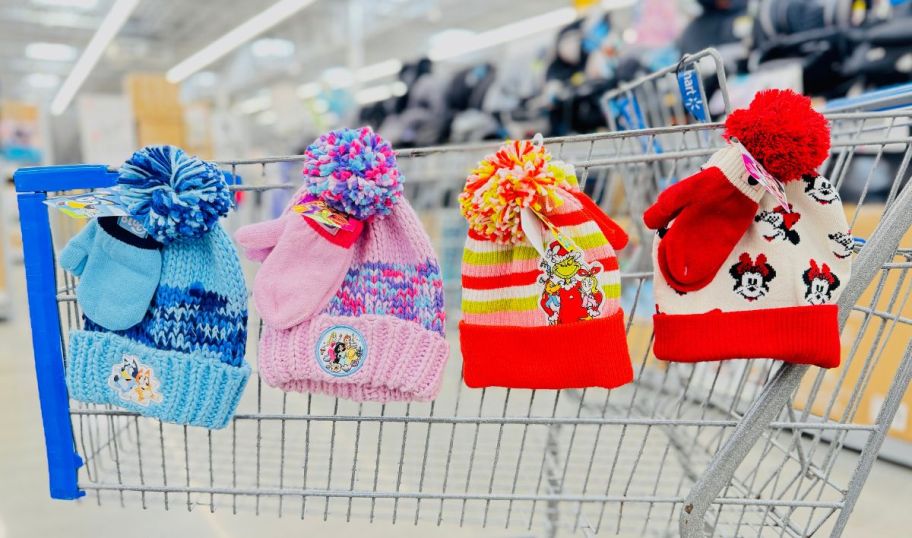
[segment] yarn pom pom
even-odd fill
[[[342,129],[331,131],[321,136],[306,149],[304,171],[307,192],[319,197],[330,206],[361,220],[388,215],[403,193],[402,178],[398,169],[394,152],[391,145],[366,126],[359,129]]]
[[[550,153],[540,144],[527,140],[506,142],[496,153],[486,157],[468,177],[464,190],[459,197],[461,212],[468,222],[470,229],[482,236],[497,243],[508,244],[519,244],[526,238],[521,228],[520,210],[528,207],[545,214],[562,204],[559,189],[572,190],[578,189],[576,177],[572,166],[559,161],[552,161]]]
[[[726,120],[724,136],[737,138],[745,147],[774,177],[784,182],[796,180],[807,174],[816,174],[816,170],[828,156],[830,141],[829,126],[823,115],[812,109],[810,99],[791,90],[770,89],[758,92],[748,108],[735,110]]]
[[[213,164],[188,155],[179,147],[162,145],[146,147],[136,151],[120,170],[118,181],[118,194],[125,203],[130,214],[137,219],[154,239],[162,243],[169,243],[177,239],[200,237],[215,226],[219,218],[227,213],[231,206],[231,195],[220,170]]]

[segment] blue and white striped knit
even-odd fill
[[[83,330],[71,332],[67,369],[67,381],[71,397],[93,403],[109,403],[169,422],[216,428],[227,426],[243,392],[251,369],[244,361],[247,326],[247,292],[235,247],[221,226],[217,225],[200,238],[179,239],[163,247],[161,279],[146,315],[140,323],[124,331],[109,331],[87,319]]]

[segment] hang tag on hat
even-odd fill
[[[334,235],[341,231],[354,231],[357,227],[350,216],[329,206],[322,200],[313,196],[305,196],[292,207],[293,211],[320,224],[327,231]]]
[[[528,207],[520,210],[520,224],[523,231],[536,250],[543,258],[547,255],[544,247],[545,241],[543,231],[543,227],[547,229],[558,243],[569,252],[570,251],[581,250],[569,237],[564,234],[555,226],[550,221],[547,217],[540,212],[532,208]]]
[[[92,192],[70,195],[58,196],[45,200],[45,204],[72,218],[87,219],[111,216],[116,216],[120,217],[129,215],[125,205],[114,192],[102,190]]]
[[[733,137],[729,139],[729,143],[737,147],[741,154],[744,165],[749,175],[759,183],[768,192],[774,197],[785,212],[790,213],[791,211],[782,182],[770,174],[750,153],[738,140]]]

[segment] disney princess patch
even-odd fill
[[[549,325],[568,323],[595,318],[601,316],[601,307],[605,298],[599,286],[597,276],[604,268],[597,262],[588,264],[583,260],[581,250],[568,250],[558,241],[553,241],[549,246],[540,264],[542,272],[537,281],[543,287],[539,305],[546,315]]]
[[[324,372],[334,377],[344,377],[352,375],[362,367],[367,355],[367,348],[366,343],[361,333],[352,327],[343,325],[337,325],[326,329],[322,332],[317,342],[316,357],[318,364]]]
[[[145,406],[162,401],[162,396],[158,391],[160,383],[156,376],[152,367],[142,364],[136,355],[124,354],[120,362],[112,365],[111,373],[108,379],[108,385],[117,393],[121,400]]]

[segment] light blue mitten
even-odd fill
[[[80,278],[76,288],[76,299],[82,311],[88,319],[109,330],[116,331],[127,329],[138,323],[144,318],[160,279],[162,259],[161,252],[162,245],[147,235],[137,221],[128,217],[102,217],[92,221],[66,245],[60,254],[59,261],[64,269]]]

